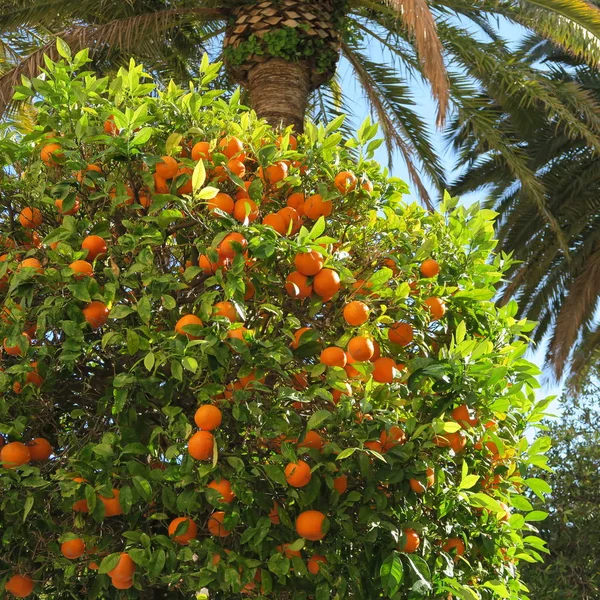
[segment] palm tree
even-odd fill
[[[451,126],[451,138],[466,170],[453,186],[453,191],[459,194],[487,188],[490,207],[499,212],[498,231],[501,249],[519,262],[513,265],[500,292],[500,302],[505,303],[514,296],[519,302],[519,316],[539,321],[532,337],[539,343],[549,338],[546,359],[558,379],[570,371],[569,386],[576,392],[585,380],[589,369],[600,357],[600,325],[597,319],[597,309],[600,296],[600,161],[597,149],[584,135],[572,136],[556,119],[541,112],[526,113],[508,98],[503,104],[482,95],[480,117],[488,120],[512,151],[521,155],[527,163],[529,172],[534,173],[543,195],[546,218],[540,218],[540,210],[523,181],[501,154],[481,144],[481,139],[468,124],[455,119]],[[549,80],[560,82],[563,88],[585,93],[597,107],[598,113],[581,115],[582,123],[595,122],[600,118],[600,75],[596,69],[579,63],[556,47],[532,35],[523,42],[519,55],[524,62],[543,61]]]
[[[40,33],[45,43],[36,44],[34,37],[29,36],[30,47],[17,64],[0,78],[0,111],[11,101],[12,89],[22,75],[34,75],[43,64],[43,55],[55,53],[53,36],[59,35],[75,50],[90,46],[100,63],[112,64],[133,53],[160,75],[181,77],[195,73],[206,45],[222,38],[221,48],[229,76],[247,90],[250,105],[272,124],[293,125],[300,131],[307,109],[323,120],[352,109],[340,89],[336,68],[341,55],[347,60],[380,123],[390,153],[398,149],[422,198],[431,206],[423,175],[441,191],[445,183],[441,165],[431,144],[429,129],[416,112],[412,81],[425,78],[438,104],[438,124],[443,122],[451,102],[463,120],[473,119],[479,135],[495,144],[495,133],[486,121],[479,120],[479,87],[502,94],[519,92],[525,103],[536,103],[555,109],[558,119],[570,136],[582,132],[600,149],[599,131],[580,124],[579,114],[591,110],[582,94],[561,94],[560,85],[543,79],[531,86],[524,84],[533,73],[514,62],[501,46],[496,19],[501,18],[527,27],[593,65],[600,58],[600,12],[583,0],[435,0],[309,0],[29,0],[5,0],[0,3],[0,34],[9,39],[21,35],[24,28]],[[500,146],[516,169],[528,176],[533,195],[541,192],[521,157],[508,147]],[[385,63],[375,60],[369,50],[375,44],[384,49]],[[483,35],[489,42],[477,41]]]

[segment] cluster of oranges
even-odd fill
[[[115,590],[138,589],[147,573],[129,550],[139,545],[136,536],[120,537],[132,527],[147,535],[153,547],[169,547],[167,566],[185,589],[198,571],[214,588],[252,596],[274,587],[296,585],[308,599],[318,584],[337,585],[332,573],[344,570],[345,551],[379,543],[386,551],[429,556],[446,551],[466,573],[468,553],[479,543],[452,512],[434,520],[436,504],[458,477],[455,466],[468,454],[471,472],[482,474],[481,489],[505,499],[515,462],[499,444],[500,426],[485,403],[448,375],[422,382],[468,311],[451,297],[459,286],[448,231],[437,222],[439,240],[418,252],[432,217],[402,209],[391,199],[397,191],[372,163],[319,157],[288,132],[278,136],[263,126],[256,140],[250,131],[237,135],[194,128],[175,145],[154,140],[126,165],[103,152],[124,135],[111,116],[96,127],[105,134],[101,153],[95,138],[85,147],[86,164],[67,142],[44,140],[39,155],[48,188],[71,191],[49,202],[26,201],[18,213],[17,242],[3,230],[2,287],[7,302],[0,319],[11,412],[34,418],[33,412],[69,390],[69,381],[85,382],[92,408],[81,397],[79,427],[90,440],[54,437],[57,479],[71,487],[63,499],[73,514],[58,521],[54,545],[82,579],[107,576]],[[49,460],[54,450],[48,440],[36,436],[30,444],[12,440],[0,449],[1,465],[16,478],[24,465]],[[5,588],[18,598],[30,595],[38,578],[24,574],[26,561],[13,560],[14,571]],[[176,510],[161,497],[160,488],[179,494],[205,494],[210,506]],[[127,509],[124,488],[105,479],[126,481],[144,474],[150,500],[133,488],[135,510]],[[131,444],[133,431],[149,460],[116,460],[119,445]],[[67,341],[79,346],[74,359],[60,355],[63,323],[75,333]],[[474,515],[501,537],[509,516],[494,521],[485,511]],[[97,477],[109,486],[94,492],[100,511],[88,504],[90,482]],[[193,184],[201,160],[210,192]],[[128,387],[127,408],[117,407],[118,386]],[[112,565],[99,569],[94,559],[111,554]],[[60,316],[48,308],[57,297],[62,300]],[[45,509],[36,503],[31,514],[43,520]],[[102,419],[95,409],[115,402]],[[68,377],[60,361],[74,360]],[[115,381],[122,373],[131,376],[124,385]],[[89,448],[100,443],[100,459]],[[465,505],[455,513],[476,513]],[[269,584],[269,569],[280,579]],[[91,380],[101,370],[107,377]]]

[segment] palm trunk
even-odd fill
[[[274,127],[293,125],[296,131],[301,131],[311,92],[326,82],[333,76],[339,58],[340,42],[339,28],[344,15],[345,0],[264,0],[241,5],[234,10],[228,27],[224,45],[225,64],[232,79],[247,89],[250,97],[250,104],[260,118],[264,118]]]
[[[249,69],[247,87],[250,98],[250,104],[259,117],[263,118],[273,126],[285,128],[289,125],[293,125],[296,132],[302,132],[304,119],[311,90],[310,85],[310,65],[305,62],[291,63],[278,58],[273,58],[265,62],[257,64]]]

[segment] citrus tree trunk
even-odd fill
[[[304,61],[296,63],[286,61],[279,58],[274,58],[258,64],[249,69],[247,87],[250,98],[250,104],[259,117],[263,118],[274,127],[286,127],[292,124],[296,132],[302,132],[304,119],[311,90],[310,85],[310,65]]]
[[[259,117],[265,118],[272,126],[279,127],[293,125],[296,131],[302,131],[303,123],[311,92],[328,81],[333,76],[339,59],[340,43],[340,29],[344,15],[344,0],[266,0],[240,5],[233,10],[224,41],[224,59],[230,77],[249,91],[250,104]]]

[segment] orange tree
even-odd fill
[[[16,94],[36,96],[37,124],[28,134],[8,130],[0,143],[2,342],[0,428],[2,432],[0,585],[15,597],[192,597],[203,588],[211,597],[328,598],[525,598],[515,564],[539,559],[543,544],[535,534],[536,513],[519,494],[529,488],[542,495],[546,483],[526,477],[527,464],[544,465],[545,438],[529,446],[523,429],[539,420],[546,404],[534,402],[535,368],[522,358],[527,345],[519,338],[531,325],[514,319],[514,303],[497,310],[490,298],[510,259],[493,256],[492,212],[458,206],[450,198],[435,215],[401,201],[406,184],[387,175],[374,160],[376,127],[367,121],[353,139],[342,142],[338,119],[326,128],[309,125],[304,136],[275,131],[239,104],[236,93],[228,101],[207,87],[220,67],[203,62],[201,80],[184,89],[172,85],[159,91],[135,63],[110,82],[86,71],[87,52],[74,56],[60,43],[61,62],[47,61],[45,77],[23,82]]]

